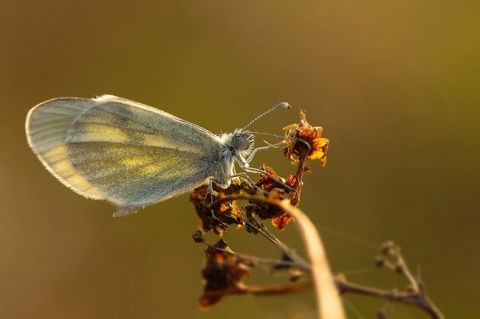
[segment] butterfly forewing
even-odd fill
[[[40,105],[38,116],[32,116],[30,127],[31,144],[46,167],[65,184],[84,196],[92,198],[105,198],[120,206],[141,206],[151,204],[187,191],[201,183],[211,175],[220,154],[220,142],[217,136],[200,127],[148,106],[121,98],[109,96],[94,100],[84,99],[61,99],[45,102],[49,105]],[[64,113],[67,108],[66,120],[60,116],[59,122],[52,120],[46,121],[41,114]],[[43,141],[45,135],[51,136],[48,143]],[[56,157],[47,154],[58,153]]]

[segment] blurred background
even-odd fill
[[[28,109],[45,100],[63,96],[92,97],[108,93],[135,100],[159,108],[218,133],[232,131],[281,101],[291,102],[293,111],[279,110],[253,124],[251,130],[282,134],[281,128],[298,120],[298,109],[305,109],[310,123],[324,128],[324,136],[331,140],[326,168],[315,162],[310,163],[313,172],[306,177],[301,207],[321,230],[333,271],[345,273],[350,281],[378,287],[403,289],[407,283],[399,276],[374,267],[374,258],[383,240],[396,240],[414,272],[420,266],[429,295],[448,318],[479,318],[480,169],[480,3],[476,1],[241,1],[0,1],[0,76],[1,116],[0,197],[3,204],[0,228],[0,318],[225,318],[259,317],[264,318],[312,318],[315,308],[312,290],[288,296],[263,297],[241,296],[227,298],[207,311],[199,310],[197,302],[202,290],[200,272],[204,247],[193,243],[190,237],[199,224],[187,194],[147,208],[132,217],[112,219],[114,207],[106,203],[87,200],[67,189],[46,171],[28,147],[23,126]],[[389,318],[429,318],[420,310],[362,296],[345,296],[348,318],[374,318],[377,310],[385,307]],[[277,252],[264,240],[233,229],[224,237],[236,251],[277,258]],[[293,169],[277,148],[257,155],[252,164],[258,166],[265,162],[286,177]],[[302,254],[304,250],[293,223],[286,231],[274,234]],[[258,271],[248,283],[286,281]]]

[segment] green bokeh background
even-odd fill
[[[199,310],[196,302],[201,292],[200,272],[203,248],[190,240],[198,221],[186,195],[156,205],[128,218],[112,219],[113,207],[105,203],[86,200],[61,185],[44,169],[27,146],[24,130],[26,112],[39,102],[58,96],[90,97],[110,93],[152,105],[221,134],[242,126],[263,111],[281,101],[289,101],[295,109],[275,112],[251,127],[255,130],[280,134],[282,127],[298,120],[298,108],[306,109],[310,123],[324,127],[324,135],[332,140],[326,168],[311,162],[313,173],[306,177],[301,209],[309,214],[322,232],[334,272],[345,272],[350,280],[374,286],[404,288],[405,282],[398,276],[373,268],[376,246],[388,238],[397,241],[414,271],[419,266],[431,297],[449,318],[479,318],[480,224],[480,1],[67,1],[52,0],[46,1],[0,1],[0,87],[1,105],[0,198],[3,204],[0,228],[0,318],[243,318],[250,316],[265,318],[310,318],[315,308],[311,291],[288,296],[255,298],[250,296],[230,297],[208,311]],[[359,296],[346,297],[349,318],[373,318],[376,310],[387,305],[389,318],[428,318],[419,310]],[[276,252],[264,240],[233,230],[225,238],[236,250],[264,256],[276,256]],[[277,149],[256,156],[253,166],[266,162],[284,176],[292,169]],[[295,226],[277,235],[289,245],[303,251]],[[265,282],[262,272],[255,274],[251,281]]]

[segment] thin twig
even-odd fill
[[[337,278],[336,281],[337,286],[341,294],[348,293],[355,293],[363,295],[376,297],[390,301],[393,301],[416,306],[424,310],[429,313],[432,319],[444,319],[443,314],[438,309],[424,293],[410,292],[389,291],[365,286],[343,281],[343,280]]]
[[[258,227],[253,223],[245,221],[250,227],[252,227],[271,242],[286,256],[295,263],[296,267],[297,267],[307,273],[311,273],[311,268],[310,264],[301,257],[292,249],[282,242],[275,236],[265,227]]]
[[[289,255],[287,260],[278,259],[270,258],[262,258],[258,257],[248,254],[243,254],[236,252],[229,248],[227,249],[223,249],[209,242],[204,239],[196,241],[202,243],[208,247],[215,249],[217,251],[227,254],[233,255],[239,260],[244,262],[245,264],[258,266],[256,265],[268,266],[275,269],[276,268],[280,269],[285,268],[293,269],[293,268],[301,270],[304,274],[311,274],[311,266],[307,262],[302,259],[297,259],[296,256],[292,258]],[[282,245],[287,246],[282,243]]]

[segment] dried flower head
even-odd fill
[[[199,303],[201,307],[206,308],[218,302],[222,297],[233,294],[243,293],[245,290],[243,280],[249,277],[250,269],[250,265],[241,260],[234,254],[227,252],[230,250],[224,241],[221,238],[216,244],[208,248],[205,252],[205,263],[201,273],[204,280],[204,291]]]
[[[217,235],[221,235],[225,232],[228,232],[228,226],[233,224],[241,226],[243,223],[244,216],[235,201],[227,202],[218,201],[229,195],[235,194],[238,195],[243,190],[249,189],[253,188],[247,183],[233,183],[225,189],[213,183],[213,194],[210,194],[209,189],[209,185],[204,184],[194,189],[190,196],[190,200],[194,206],[198,216],[200,217],[203,231],[207,232],[212,231]]]
[[[286,180],[277,175],[273,169],[264,165],[259,168],[270,175],[261,174],[261,177],[255,185],[263,190],[264,190],[269,199],[280,200],[287,198],[291,201],[292,205],[299,205],[299,188],[295,189],[296,178],[291,174]],[[273,224],[277,229],[284,230],[288,224],[293,219],[285,211],[274,205],[271,205],[263,201],[255,200],[250,200],[248,204],[244,207],[247,218],[253,218],[253,214],[262,220],[267,219],[271,219]]]
[[[283,150],[286,157],[291,160],[294,165],[298,164],[298,158],[301,152],[306,150],[308,153],[308,158],[313,160],[317,159],[321,161],[322,165],[326,165],[327,156],[326,158],[329,142],[329,140],[321,137],[323,129],[320,127],[312,127],[307,121],[305,112],[300,111],[300,124],[292,124],[285,127],[285,141],[286,145]]]

